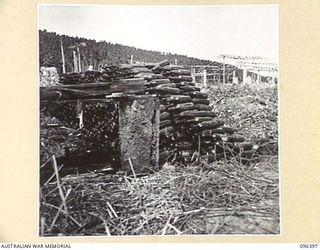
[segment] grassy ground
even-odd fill
[[[56,181],[42,186],[40,190],[40,235],[48,236],[67,235],[132,235],[201,234],[278,234],[280,230],[279,225],[279,201],[277,140],[278,136],[277,123],[277,88],[273,86],[226,85],[210,88],[210,97],[214,108],[227,124],[235,127],[250,140],[258,143],[262,149],[259,156],[244,164],[232,159],[208,164],[204,162],[196,162],[190,165],[166,164],[161,171],[152,175],[138,178],[121,175],[105,175],[97,173],[90,173],[77,176],[68,176],[61,179],[58,185]]]

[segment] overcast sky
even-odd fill
[[[39,5],[38,28],[56,32],[62,34],[87,38],[99,41],[103,40],[144,49],[175,53],[205,59],[214,60],[219,54],[226,54],[246,56],[260,56],[278,60],[278,5],[178,5],[49,5]]]

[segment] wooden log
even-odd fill
[[[122,83],[112,84],[110,87],[110,91],[109,93],[107,92],[106,94],[119,93],[126,94],[133,94],[144,93],[145,89],[143,82],[138,82],[134,83],[132,82],[128,82],[126,83]],[[96,94],[101,94],[99,90],[97,90]]]
[[[62,94],[58,96],[59,100],[77,99],[90,98],[107,95],[114,93],[133,94],[142,93],[145,91],[144,80],[140,78],[135,79],[129,79],[117,80],[110,82],[99,83],[87,84],[65,85],[61,86],[57,86],[41,87],[40,90],[40,100],[52,100],[52,96],[57,96],[57,91]]]

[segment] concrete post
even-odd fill
[[[160,103],[158,99],[153,97],[144,97],[142,98],[125,98],[120,100],[119,109],[119,134],[121,153],[121,158],[122,170],[129,173],[135,174],[148,173],[156,171],[159,169],[159,137]]]

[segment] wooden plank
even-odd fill
[[[114,81],[107,82],[89,83],[74,84],[64,85],[60,85],[44,87],[40,87],[43,88],[52,89],[57,90],[61,88],[81,89],[100,88],[107,87],[111,85],[125,84],[136,83],[144,83],[144,79],[142,78],[127,78],[129,79],[112,80]]]
[[[145,92],[144,79],[140,78],[135,78],[131,79],[116,80],[111,82],[93,83],[86,84],[64,85],[45,87],[40,87],[40,100],[62,100],[79,99],[83,99],[97,97],[101,97],[115,93],[132,94],[141,93]]]

